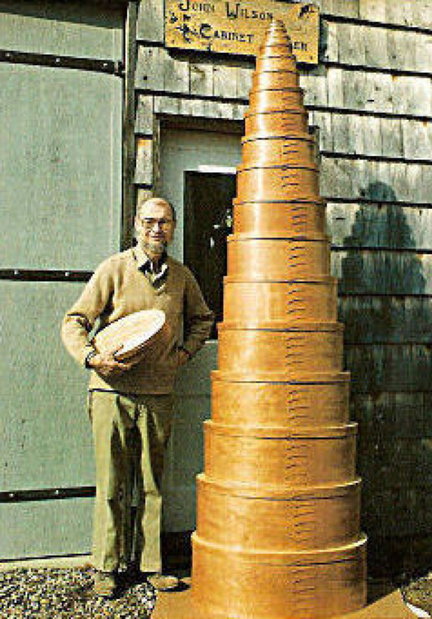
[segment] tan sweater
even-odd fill
[[[180,345],[192,355],[200,349],[209,335],[213,321],[213,315],[206,304],[195,278],[187,267],[171,257],[167,257],[168,274],[161,287],[155,287],[139,268],[146,260],[146,255],[138,246],[108,258],[98,267],[79,298],[65,316],[62,326],[62,339],[68,351],[80,364],[85,365],[87,355],[94,349],[89,339],[89,334],[98,320],[97,331],[113,322],[134,312],[146,309],[162,309],[165,313],[170,332],[169,340],[163,348],[151,349],[142,360],[122,375],[107,379],[91,371],[89,389],[112,390],[130,394],[172,393],[178,362],[178,349]]]

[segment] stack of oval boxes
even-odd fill
[[[193,536],[192,597],[205,617],[281,619],[291,617],[316,619],[356,610],[365,604],[365,538],[359,531],[359,480],[355,474],[356,425],[348,420],[349,374],[342,372],[343,328],[337,321],[337,283],[329,274],[330,246],[325,231],[325,206],[319,196],[314,140],[308,132],[307,117],[292,49],[282,22],[273,21],[260,50],[247,112],[242,162],[237,175],[237,197],[234,203],[234,233],[228,240],[228,273],[224,283],[224,321],[219,326],[219,369],[212,374],[212,420],[205,423],[205,473],[198,476],[197,530]]]

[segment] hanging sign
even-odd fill
[[[275,0],[237,1],[221,0],[198,1],[191,0],[165,0],[165,43],[167,47],[244,55],[256,55],[267,27],[273,18],[280,19],[284,22],[293,44],[293,49],[298,61],[313,64],[318,64],[319,14],[318,8],[314,4],[280,2]]]

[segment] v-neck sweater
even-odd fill
[[[209,335],[213,321],[213,314],[206,304],[194,276],[186,266],[169,256],[166,258],[167,274],[162,285],[155,287],[140,268],[146,256],[138,246],[112,256],[100,264],[87,284],[78,300],[65,315],[62,326],[62,339],[68,351],[81,365],[85,365],[86,358],[94,347],[88,336],[96,326],[98,331],[115,321],[137,311],[159,308],[165,312],[169,333],[162,347],[149,347],[148,352],[141,361],[120,375],[108,378],[100,376],[94,369],[90,371],[89,390],[99,389],[131,394],[172,393],[178,366],[180,345],[192,356],[200,349]]]

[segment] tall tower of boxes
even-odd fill
[[[355,469],[357,426],[348,419],[349,375],[342,371],[343,327],[337,320],[337,282],[330,275],[330,244],[325,232],[325,206],[319,195],[317,166],[292,47],[282,22],[272,22],[258,59],[251,92],[234,206],[234,232],[228,240],[228,273],[224,282],[224,321],[219,326],[219,366],[212,376],[212,419],[205,423],[205,472],[198,476],[197,529],[193,536],[192,600],[207,619],[315,619],[347,613],[365,604],[365,537],[359,531],[359,482]]]

